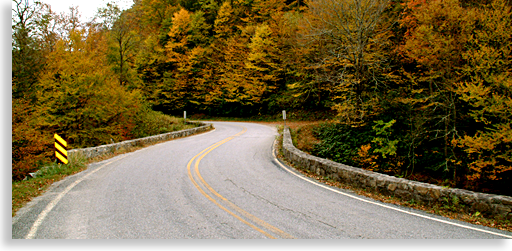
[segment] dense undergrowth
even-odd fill
[[[124,134],[119,134],[118,130],[123,131],[123,128],[110,125],[95,131],[92,133],[86,130],[69,130],[59,134],[68,142],[68,149],[73,149],[96,146],[155,135],[194,127],[197,125],[185,123],[184,119],[162,114],[161,112],[156,112],[147,108],[139,111],[132,115],[132,119],[126,121]],[[55,159],[54,155],[55,150],[54,145],[53,133],[55,133],[55,129],[49,128],[39,128],[37,132],[33,129],[38,126],[29,127],[31,122],[25,124],[13,123],[13,131],[12,152],[13,156],[12,165],[12,182],[23,180],[30,173],[36,172],[45,166],[52,164]],[[33,137],[35,133],[39,137]]]
[[[448,187],[461,188],[475,191],[507,195],[512,195],[509,184],[510,178],[505,178],[499,181],[483,183],[477,187],[471,186],[471,183],[466,182],[460,177],[457,183],[453,182],[454,173],[443,167],[444,161],[442,149],[438,149],[436,140],[427,141],[421,148],[415,149],[415,157],[410,156],[410,150],[402,130],[391,122],[385,123],[380,120],[370,125],[355,128],[338,123],[328,122],[322,122],[291,128],[295,145],[300,149],[313,155],[349,165],[394,176]]]

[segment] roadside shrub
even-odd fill
[[[358,156],[358,151],[362,145],[368,144],[372,140],[371,127],[367,126],[357,128],[353,128],[347,125],[335,123],[325,123],[312,130],[314,134],[321,142],[314,145],[312,151],[311,151],[314,155],[348,165],[357,166],[358,164],[355,160]]]
[[[395,121],[384,122],[380,120],[373,123],[358,127],[350,127],[352,126],[336,123],[325,123],[313,129],[314,135],[321,142],[315,144],[312,148],[311,153],[316,156],[329,159],[344,164],[369,170],[398,176],[402,175],[402,168],[405,162],[405,158],[400,154],[403,154],[403,144],[399,143],[400,136],[395,134],[394,128],[392,128]]]
[[[193,125],[187,125],[183,118],[179,118],[163,114],[163,112],[155,111],[147,107],[140,110],[135,118],[135,126],[132,132],[133,138],[140,138],[160,134],[175,131],[181,130],[193,127]]]

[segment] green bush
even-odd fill
[[[140,138],[175,131],[192,128],[197,126],[193,124],[189,124],[185,123],[185,119],[166,115],[161,112],[153,110],[147,107],[140,110],[136,117],[135,121],[136,125],[133,130],[133,134],[134,138]]]
[[[358,155],[358,151],[362,145],[367,144],[372,141],[372,129],[368,126],[356,128],[353,128],[347,125],[332,123],[326,123],[321,125],[313,130],[315,137],[321,140],[321,143],[315,144],[311,153],[322,158],[327,158],[337,162],[349,165],[357,166],[358,163],[354,160]]]
[[[336,162],[392,175],[402,176],[403,169],[406,162],[404,155],[404,145],[400,140],[402,136],[396,133],[397,131],[394,126],[396,120],[389,120],[389,122],[383,122],[383,119],[360,127],[353,127],[338,123],[325,123],[313,129],[314,136],[321,141],[313,146],[312,154],[324,158],[330,159]]]

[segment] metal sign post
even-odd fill
[[[283,110],[282,113],[283,113],[284,127],[286,127],[286,110]]]

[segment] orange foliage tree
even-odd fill
[[[48,63],[40,76],[37,109],[39,119],[37,123],[41,130],[49,132],[56,132],[63,135],[74,148],[88,146],[93,146],[131,138],[130,133],[134,126],[133,117],[140,108],[141,104],[141,95],[136,91],[128,92],[117,80],[109,69],[106,56],[107,45],[105,34],[99,31],[93,26],[88,29],[72,29],[69,36],[58,41],[54,51],[48,55]]]
[[[508,1],[497,0],[473,13],[474,22],[473,29],[468,38],[466,45],[466,49],[462,54],[465,64],[460,70],[464,80],[456,83],[456,93],[460,95],[460,99],[469,105],[468,115],[472,121],[473,128],[464,132],[463,136],[453,142],[468,155],[457,164],[469,167],[467,177],[473,186],[477,187],[483,184],[496,182],[505,188],[509,186],[512,175],[512,59],[512,12]]]
[[[398,49],[404,56],[404,63],[416,66],[407,68],[405,75],[410,83],[409,96],[401,99],[404,104],[409,105],[422,117],[410,117],[420,126],[417,130],[421,136],[440,143],[438,155],[443,155],[442,165],[444,172],[451,173],[453,185],[459,181],[468,188],[479,189],[483,183],[488,187],[492,187],[510,178],[511,163],[510,152],[510,105],[510,66],[510,8],[506,1],[494,0],[490,5],[455,0],[437,1],[418,1],[412,0],[405,3],[405,12],[400,23],[406,28],[404,44]]]
[[[383,15],[390,2],[386,0],[317,0],[306,2],[309,9],[305,12],[300,33],[303,38],[303,44],[315,49],[309,53],[313,58],[309,67],[318,69],[316,73],[322,77],[321,82],[332,82],[335,89],[337,102],[335,107],[339,112],[340,121],[356,126],[365,125],[368,115],[372,113],[372,108],[375,102],[373,95],[369,89],[378,85],[382,80],[382,65],[386,57],[382,48],[388,40],[389,24],[385,20]]]
[[[89,146],[121,140],[144,134],[142,116],[149,113],[148,102],[153,109],[181,115],[184,109],[193,113],[205,112],[215,115],[243,116],[275,113],[283,109],[333,109],[346,127],[368,138],[358,143],[359,162],[377,170],[381,169],[407,176],[413,173],[417,164],[426,173],[451,180],[450,184],[472,188],[510,182],[512,157],[511,51],[511,14],[509,1],[503,0],[402,0],[312,0],[306,1],[286,0],[136,0],[131,9],[123,11],[109,3],[98,15],[104,24],[91,23],[87,27],[79,23],[77,8],[68,15],[55,15],[47,5],[23,6],[24,1],[15,0],[13,22],[13,158],[29,172],[31,159],[23,157],[24,152],[45,158],[44,148],[51,140],[51,133],[60,132],[76,147]],[[386,127],[386,138],[378,130]]]

